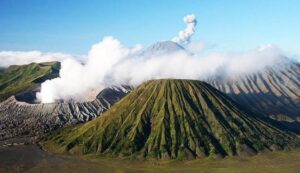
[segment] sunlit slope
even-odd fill
[[[48,62],[44,63],[32,63],[27,65],[17,66],[11,66],[3,71],[4,72],[0,72],[0,101],[2,101],[13,95],[15,95],[23,92],[27,92],[35,89],[39,87],[41,83],[48,79],[52,79],[53,78],[58,77],[60,67],[60,63],[58,62]]]
[[[261,151],[284,149],[295,147],[297,142],[296,136],[289,132],[281,129],[271,121],[265,120],[243,110],[225,95],[204,82],[188,80],[155,80],[144,83],[134,90],[102,115],[94,120],[83,125],[78,126],[61,130],[53,133],[47,137],[45,144],[50,150],[60,152],[66,152],[74,154],[99,154],[109,156],[126,156],[142,158],[181,159],[187,159],[199,157],[211,156],[244,155],[254,154]]]

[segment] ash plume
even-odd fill
[[[192,36],[195,32],[196,27],[197,23],[196,16],[193,14],[192,14],[184,17],[183,20],[186,24],[187,25],[186,28],[178,33],[178,36],[175,37],[171,40],[179,44],[184,44],[189,43]]]

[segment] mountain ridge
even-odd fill
[[[21,95],[25,93],[35,92],[35,91],[39,89],[40,85],[46,80],[55,78],[59,76],[60,63],[58,62],[46,62],[42,63],[32,63],[24,65],[14,65],[9,67],[0,73],[0,101],[3,101],[13,95]]]
[[[293,61],[283,60],[283,62],[254,73],[236,76],[231,76],[224,78],[214,79],[206,81],[221,91],[225,93],[230,97],[241,104],[246,106],[253,111],[263,113],[272,118],[277,120],[284,121],[300,121],[300,64]]]

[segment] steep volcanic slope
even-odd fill
[[[70,125],[88,121],[98,116],[102,112],[108,109],[112,105],[126,95],[132,88],[124,86],[122,87],[114,87],[103,89],[94,101],[86,102],[53,103],[47,104],[30,104],[25,102],[21,102],[15,99],[15,97],[13,96],[6,100],[0,103],[0,140],[15,137],[34,136],[38,136],[42,135],[46,132],[62,127],[66,125]]]
[[[17,66],[11,66],[0,73],[0,101],[2,101],[8,98],[13,95],[19,94],[22,95],[24,91],[30,95],[30,92],[35,90],[40,87],[40,84],[46,80],[49,79],[55,78],[59,76],[60,63],[58,62],[46,62],[44,63],[32,63],[27,65]]]
[[[282,57],[268,67],[254,73],[250,73],[237,75],[229,74],[224,75],[222,70],[209,78],[202,79],[228,95],[228,96],[249,109],[264,114],[277,120],[286,121],[300,121],[300,65],[299,63],[288,59],[284,57]],[[167,41],[163,42],[159,42],[146,49],[145,54],[153,55],[161,53],[170,53],[178,51],[188,51],[174,42]]]
[[[45,144],[48,148],[57,152],[67,152],[75,154],[94,154],[130,157],[155,158],[167,159],[172,158],[182,159],[218,155],[224,156],[233,155],[254,154],[263,150],[273,150],[289,148],[297,145],[298,139],[293,133],[283,130],[269,120],[264,120],[241,109],[229,98],[208,84],[199,81],[183,80],[156,80],[144,83],[117,103],[101,116],[92,121],[82,125],[53,132],[46,140]]]
[[[225,93],[239,103],[252,110],[258,112],[263,113],[273,118],[278,120],[289,121],[300,121],[300,64],[292,61],[284,60],[284,61],[271,67],[266,68],[260,72],[255,73],[251,74],[246,74],[238,76],[230,76],[226,78],[215,80],[208,81],[209,83],[221,91]]]

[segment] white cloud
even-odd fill
[[[100,87],[104,85],[104,78],[113,67],[117,63],[123,60],[125,57],[135,53],[140,49],[140,44],[132,48],[127,48],[122,45],[118,40],[112,37],[105,37],[102,41],[92,46],[92,47],[88,54],[87,59],[85,64],[81,64],[81,63],[73,59],[69,59],[62,61],[60,73],[60,77],[55,79],[46,81],[42,85],[41,92],[37,94],[37,98],[44,103],[54,102],[56,100],[67,100],[71,99],[80,100],[84,100],[86,93],[96,87]]]
[[[45,53],[38,51],[1,51],[0,54],[0,67],[7,67],[11,65],[19,65],[28,64],[34,62],[38,63],[41,62],[58,61],[62,61],[66,59],[72,59],[76,57],[67,54],[59,53]]]
[[[275,47],[267,47],[263,49],[260,48],[242,53],[218,53],[216,52],[203,55],[195,54],[192,55],[184,52],[177,52],[169,54],[147,57],[128,57],[121,62],[115,65],[107,75],[109,80],[119,83],[127,83],[133,85],[137,85],[146,80],[155,79],[166,78],[189,79],[196,79],[204,80],[206,77],[219,75],[220,70],[224,76],[226,74],[231,75],[255,72],[264,68],[269,65],[271,65],[281,58],[280,50]]]
[[[41,92],[37,95],[40,100],[45,103],[51,102],[62,99],[67,100],[71,99],[82,100],[87,92],[96,87],[103,87],[114,84],[122,84],[137,85],[147,80],[154,79],[168,78],[185,79],[193,79],[202,80],[209,76],[221,75],[219,73],[231,75],[237,74],[254,72],[274,63],[282,56],[279,49],[270,45],[260,47],[250,51],[239,53],[220,53],[216,52],[205,54],[192,54],[182,51],[164,54],[138,55],[135,53],[140,50],[140,46],[136,46],[132,48],[127,48],[120,43],[117,39],[110,37],[106,37],[99,43],[93,45],[87,57],[85,66],[73,59],[63,60],[59,78],[47,81],[42,84]]]

